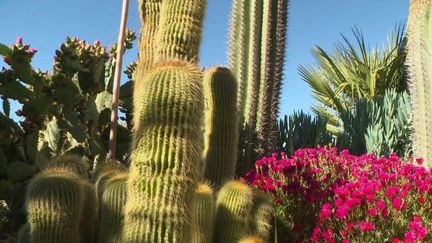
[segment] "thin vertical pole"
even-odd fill
[[[118,108],[120,88],[120,84],[122,65],[122,60],[124,49],[124,42],[126,29],[128,12],[129,6],[129,0],[123,0],[120,28],[117,45],[117,55],[114,78],[113,91],[112,109],[111,116],[111,122],[109,146],[109,151],[108,158],[113,160],[116,156],[116,148],[117,128],[118,112]]]

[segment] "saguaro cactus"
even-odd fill
[[[104,190],[101,197],[99,201],[100,215],[98,235],[98,242],[103,243],[122,243],[122,228],[123,224],[124,216],[123,208],[126,203],[127,195],[127,183],[128,173],[124,172],[114,176],[107,181],[105,185]]]
[[[413,122],[413,151],[415,157],[422,157],[428,165],[432,165],[432,119],[428,116],[432,111],[431,97],[432,87],[432,57],[430,54],[432,51],[432,42],[431,44],[432,32],[431,26],[432,22],[432,1],[428,0],[411,0],[408,20],[407,41],[407,51],[408,49],[407,59],[409,74],[409,87],[412,106]]]
[[[80,224],[85,194],[82,187],[81,178],[67,170],[60,168],[53,168],[40,173],[29,184],[26,198],[28,217],[28,222],[30,226],[30,237],[32,243],[56,243],[60,242],[71,243],[81,242]]]
[[[239,240],[247,235],[250,217],[253,201],[253,193],[251,188],[245,183],[238,181],[229,181],[220,190],[216,202],[216,217],[214,238],[214,242],[237,243]]]
[[[191,234],[191,243],[212,243],[213,241],[214,220],[215,216],[215,202],[213,190],[207,183],[199,183],[195,192],[195,195],[193,203],[192,223]]]
[[[202,75],[197,67],[183,62],[165,62],[158,64],[155,68],[144,80],[138,90],[143,108],[140,115],[140,126],[136,129],[135,138],[136,144],[131,156],[132,160],[128,185],[128,199],[126,205],[125,229],[123,242],[190,242],[187,238],[190,235],[188,231],[191,216],[189,200],[193,197],[200,160],[203,149],[203,138],[201,130],[204,104],[202,86]]]
[[[258,156],[272,151],[276,147],[277,131],[277,123],[284,58],[286,33],[288,0],[262,0],[250,1],[234,0],[233,2],[230,32],[230,43],[229,54],[230,66],[239,82],[238,89],[239,98],[238,102],[241,134],[239,148],[240,155],[239,160],[244,168],[239,168],[241,173],[251,165],[243,163],[253,161]]]
[[[230,180],[234,178],[237,153],[238,130],[237,107],[237,86],[236,81],[229,69],[220,67],[215,67],[208,70],[204,77],[205,113],[205,147],[204,152],[205,166],[204,175],[206,179],[210,181],[218,189],[226,180]]]

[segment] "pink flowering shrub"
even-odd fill
[[[298,149],[290,159],[283,153],[280,159],[278,154],[256,161],[256,170],[248,172],[244,178],[256,188],[270,193],[274,199],[277,216],[290,230],[286,237],[289,242],[309,241],[318,242],[432,242],[432,174],[430,170],[420,166],[422,160],[402,162],[400,158],[393,154],[386,158],[378,158],[371,154],[359,156],[351,155],[347,150],[339,151],[335,148],[327,149],[320,148],[316,149]]]

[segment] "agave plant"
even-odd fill
[[[383,95],[388,88],[395,88],[398,93],[407,89],[405,61],[406,57],[405,49],[406,45],[406,40],[404,28],[399,25],[389,37],[386,46],[371,49],[366,43],[363,35],[359,29],[355,28],[352,30],[355,38],[355,44],[351,43],[347,37],[342,35],[343,42],[338,43],[333,54],[330,54],[317,45],[311,52],[314,57],[316,62],[315,66],[300,66],[299,71],[304,81],[307,82],[313,91],[313,97],[319,103],[313,107],[314,112],[323,117],[327,118],[328,124],[327,129],[332,133],[337,135],[341,125],[340,121],[341,111],[351,108],[354,104],[357,98],[372,100],[379,95]]]

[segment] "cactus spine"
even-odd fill
[[[122,243],[122,227],[124,218],[124,214],[123,209],[126,203],[127,195],[126,185],[128,177],[128,172],[123,172],[123,173],[116,175],[109,179],[106,183],[105,188],[99,201],[100,213],[99,227],[98,238],[98,242],[103,243]]]
[[[257,236],[265,242],[268,242],[271,232],[271,222],[273,218],[273,210],[272,203],[268,196],[263,193],[255,193],[253,201],[253,206],[251,212],[251,217],[250,230],[251,234]]]
[[[201,131],[204,104],[202,86],[202,75],[196,66],[182,62],[168,62],[157,65],[145,79],[139,89],[143,109],[139,118],[141,122],[135,134],[136,146],[132,152],[132,161],[128,186],[128,199],[126,204],[125,229],[123,242],[187,242],[190,214],[189,200],[193,197],[200,159],[203,149],[203,137]]]
[[[248,234],[249,220],[253,202],[253,193],[251,188],[246,184],[240,181],[229,181],[220,190],[216,202],[216,216],[215,225],[214,242],[235,243]]]
[[[80,231],[82,235],[82,243],[94,243],[96,240],[96,228],[98,216],[98,205],[97,201],[96,192],[94,186],[85,180],[81,180],[81,184],[83,189],[84,197],[82,213],[82,216],[80,224],[81,229]]]
[[[156,36],[156,41],[157,45],[156,50],[156,61],[163,61],[177,59],[195,63],[199,62],[198,58],[204,15],[206,7],[206,0],[164,0],[161,6],[160,27]]]
[[[52,168],[42,172],[33,179],[29,185],[26,197],[28,217],[28,222],[30,225],[30,235],[32,243],[56,243],[60,242],[71,243],[81,242],[80,226],[81,216],[85,196],[80,178],[73,173],[64,169],[58,169]]]
[[[199,183],[195,192],[193,211],[192,218],[191,239],[191,243],[212,243],[213,241],[214,220],[215,216],[215,205],[213,189],[209,185],[205,183]]]
[[[409,83],[410,95],[412,100],[413,128],[413,147],[414,157],[423,157],[428,165],[432,165],[432,150],[430,149],[432,145],[432,120],[428,115],[431,111],[430,95],[432,91],[432,66],[431,68],[432,57],[428,53],[432,53],[432,31],[431,27],[432,17],[432,1],[428,0],[411,0],[408,21],[407,38],[407,60],[410,79]]]
[[[239,173],[249,168],[252,162],[258,155],[267,153],[274,149],[277,137],[277,118],[279,110],[280,93],[284,60],[287,18],[288,0],[248,1],[234,0],[233,3],[230,32],[230,46],[229,53],[230,67],[234,72],[239,82],[238,91],[239,96],[238,105],[239,109],[241,137],[239,147],[240,156],[239,161],[248,163],[239,164]]]
[[[204,153],[205,165],[204,176],[216,188],[220,188],[225,181],[233,179],[235,172],[235,168],[237,152],[238,131],[237,126],[237,86],[236,81],[229,69],[220,67],[215,67],[208,70],[204,77],[205,114],[205,146]]]

